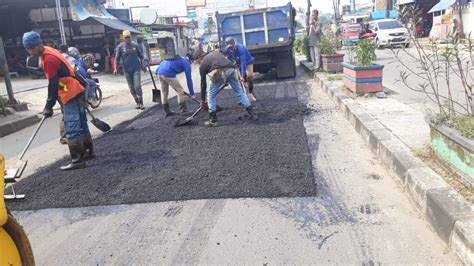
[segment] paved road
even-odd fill
[[[300,72],[298,78],[278,81],[262,79],[257,87],[270,84],[278,88],[275,97],[280,98],[297,95],[300,100],[307,103],[315,110],[304,121],[314,174],[314,185],[318,193],[315,197],[216,199],[206,199],[138,204],[50,209],[14,212],[30,237],[38,263],[52,265],[89,264],[236,264],[277,264],[359,264],[367,265],[390,264],[460,264],[458,260],[417,213],[405,194],[394,181],[326,95],[317,90],[315,100],[310,100],[308,91],[313,82],[308,76]],[[59,145],[52,141],[45,146],[34,148],[32,155],[43,155],[43,163],[50,162],[65,151],[58,152]],[[136,112],[122,111],[130,118]]]

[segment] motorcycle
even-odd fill
[[[95,87],[95,96],[93,100],[92,101],[88,100],[89,106],[93,109],[95,109],[99,107],[102,101],[102,91],[100,87],[99,80],[98,78],[93,78],[92,75],[98,73],[98,71],[93,69],[88,69],[87,72],[89,76],[88,78],[94,80],[96,86]],[[94,63],[94,68],[96,68],[100,65],[98,63]]]

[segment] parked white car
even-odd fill
[[[376,34],[375,40],[377,48],[381,48],[389,46],[402,45],[409,48],[410,43],[410,39],[409,34],[406,28],[398,21],[394,19],[382,19],[380,20],[376,20],[369,22],[369,28],[372,32]]]

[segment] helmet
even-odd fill
[[[73,47],[69,47],[68,50],[68,54],[72,57],[74,58],[78,58],[79,54],[80,54],[77,48]]]
[[[82,58],[82,59],[86,65],[92,65],[94,64],[96,60],[94,56],[95,55],[93,55],[89,53],[87,54],[85,54]]]
[[[235,45],[235,39],[232,37],[227,37],[225,40],[226,45],[231,46]]]

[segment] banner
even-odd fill
[[[117,19],[108,12],[102,4],[100,4],[94,0],[69,0],[69,4],[72,18],[73,21],[81,21],[86,19],[90,17],[95,17],[113,19]]]

